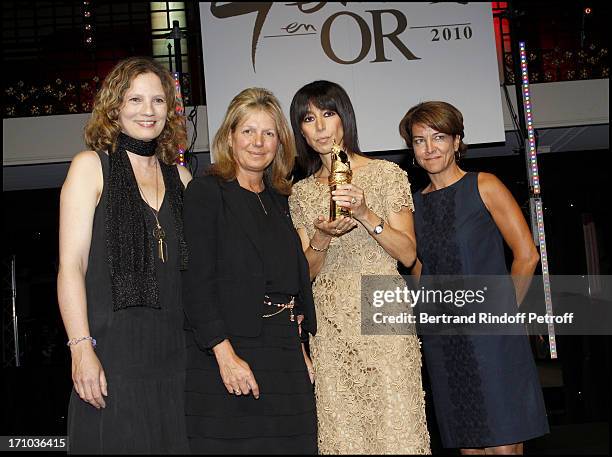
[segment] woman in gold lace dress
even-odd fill
[[[308,177],[295,184],[289,202],[293,220],[300,236],[309,265],[317,314],[318,335],[310,341],[316,379],[315,388],[318,416],[319,453],[327,454],[429,454],[430,450],[421,380],[421,355],[416,335],[361,335],[361,275],[398,275],[397,259],[409,267],[416,259],[412,212],[413,206],[407,175],[394,163],[365,157],[359,150],[354,112],[348,95],[339,85],[326,81],[316,81],[301,88],[294,97],[291,106],[291,120],[296,140],[299,161]],[[330,199],[328,177],[331,166],[331,149],[335,141],[348,155],[352,171],[352,183],[338,185],[332,197],[339,205],[350,210],[353,215],[328,222]]]

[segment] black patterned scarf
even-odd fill
[[[108,260],[110,268],[113,305],[113,311],[134,307],[147,307],[160,309],[159,292],[155,268],[154,246],[156,245],[151,229],[147,224],[141,195],[126,150],[142,156],[152,156],[155,152],[157,145],[155,140],[148,142],[134,139],[120,132],[115,150],[109,154],[108,201],[105,218]],[[187,261],[187,246],[184,240],[182,219],[183,187],[176,167],[159,162],[166,189],[166,198],[171,207],[178,241],[180,270],[186,269]]]

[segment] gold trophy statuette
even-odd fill
[[[348,158],[348,156],[334,140],[331,150],[331,167],[328,179],[330,190],[330,222],[335,220],[342,216],[351,217],[351,213],[349,209],[338,205],[332,198],[331,192],[335,190],[338,184],[347,184],[351,183],[352,177],[352,172]]]

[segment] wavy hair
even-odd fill
[[[333,82],[322,80],[318,80],[305,85],[296,92],[291,103],[290,112],[291,123],[295,137],[298,163],[307,176],[314,174],[323,165],[318,153],[311,148],[301,133],[301,126],[311,104],[322,110],[331,110],[338,114],[342,123],[344,133],[343,144],[347,152],[364,156],[359,147],[355,111],[347,93],[341,86]]]
[[[463,114],[455,107],[449,103],[441,101],[426,101],[412,107],[404,116],[399,125],[399,132],[410,150],[413,150],[412,141],[412,127],[417,124],[423,124],[439,132],[460,137],[460,141],[458,150],[455,155],[456,161],[459,161],[464,155],[467,150],[467,145],[463,142],[464,134]]]
[[[246,117],[254,111],[260,110],[271,116],[274,120],[279,139],[279,148],[272,162],[266,169],[264,173],[268,183],[278,192],[283,195],[290,195],[292,182],[290,176],[295,160],[296,153],[293,136],[278,100],[268,89],[253,87],[244,90],[234,97],[230,103],[223,121],[214,138],[212,146],[215,162],[209,170],[209,174],[216,175],[228,181],[235,179],[237,171],[237,164],[233,156],[233,152],[229,142],[229,137]]]
[[[91,116],[86,125],[84,131],[85,142],[92,150],[113,152],[116,146],[116,142],[121,129],[118,119],[120,111],[124,103],[124,97],[132,82],[137,76],[147,73],[152,73],[158,76],[164,91],[167,107],[167,116],[164,128],[157,139],[157,148],[156,153],[161,160],[169,165],[174,163],[178,155],[178,148],[186,144],[187,136],[184,121],[176,112],[176,100],[174,79],[169,71],[159,63],[148,57],[132,57],[120,61],[105,78],[101,88],[96,95]]]

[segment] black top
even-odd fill
[[[316,320],[308,267],[299,237],[293,225],[289,211],[287,197],[279,194],[270,187],[260,196],[268,214],[267,218],[256,194],[241,188],[236,179],[229,182],[215,176],[204,176],[191,181],[185,193],[183,212],[184,216],[185,238],[189,247],[189,265],[183,276],[183,298],[188,324],[200,349],[208,349],[231,336],[255,337],[260,335],[262,327],[262,303],[267,292],[297,295],[295,314],[304,314],[302,337],[316,333]]]
[[[102,195],[95,211],[88,265],[85,281],[87,298],[88,318],[91,335],[97,339],[96,352],[102,363],[108,377],[120,376],[141,377],[165,376],[169,373],[178,372],[184,369],[184,353],[183,314],[180,293],[179,251],[174,221],[166,193],[159,210],[158,218],[166,234],[168,259],[162,264],[157,255],[157,244],[152,246],[155,260],[155,272],[159,289],[160,310],[147,307],[131,307],[114,312],[111,291],[111,280],[108,261],[104,216],[108,198],[107,182],[109,158],[105,153],[99,153],[105,180]],[[141,199],[147,228],[152,231],[156,220],[150,207]]]
[[[273,299],[284,300],[283,296],[289,295],[296,296],[299,291],[299,270],[297,253],[294,248],[294,236],[289,227],[283,223],[281,214],[276,209],[268,188],[258,194],[241,187],[253,216],[255,222],[259,227],[262,238],[264,255],[263,260],[263,267],[265,282],[265,292]]]

